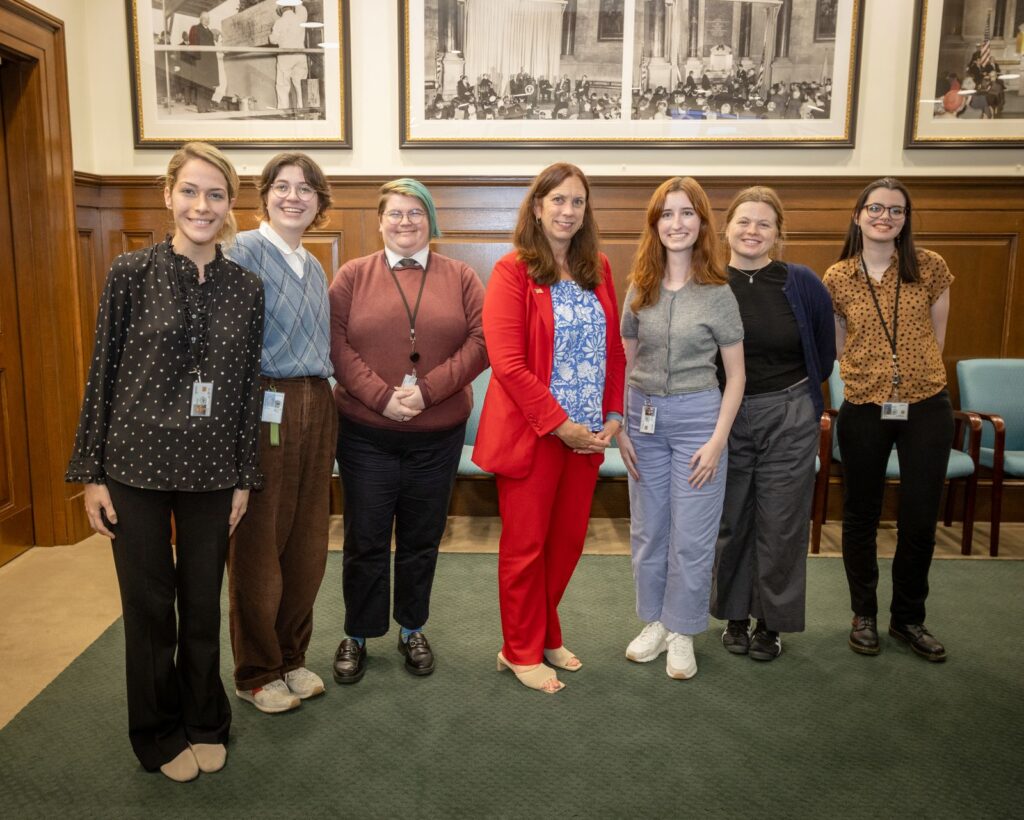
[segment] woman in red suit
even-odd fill
[[[498,261],[489,280],[483,311],[483,328],[493,374],[484,403],[473,458],[480,467],[495,474],[503,527],[499,547],[499,592],[504,644],[498,655],[498,669],[509,668],[525,686],[552,694],[564,688],[553,669],[542,661],[572,672],[583,665],[563,644],[557,608],[582,551],[593,492],[604,451],[621,426],[625,359],[619,331],[618,309],[608,259],[598,251],[598,232],[589,201],[589,184],[579,167],[559,162],[538,174],[521,206],[513,238],[516,250]]]

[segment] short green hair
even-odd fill
[[[427,187],[417,180],[412,178],[399,178],[383,184],[380,189],[378,203],[378,217],[383,215],[385,204],[389,196],[397,194],[416,198],[420,200],[427,212],[430,229],[430,238],[434,239],[442,237],[438,224],[435,204]]]

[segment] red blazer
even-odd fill
[[[530,472],[538,439],[549,434],[569,417],[550,392],[554,347],[554,316],[549,286],[536,284],[528,275],[526,266],[512,251],[497,262],[488,283],[483,310],[483,326],[486,345],[493,372],[483,405],[472,460],[484,470],[512,478],[522,478]],[[595,293],[605,312],[607,351],[603,413],[622,413],[625,357],[620,335],[617,301],[607,258],[602,254],[603,278]],[[604,459],[603,453],[589,456],[599,465]]]

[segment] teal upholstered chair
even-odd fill
[[[958,362],[957,369],[961,407],[979,416],[984,422],[979,459],[981,464],[992,471],[990,556],[998,556],[999,533],[1003,484],[1006,476],[1016,479],[1024,478],[1024,379],[1024,359],[966,359]]]
[[[467,420],[465,438],[457,474],[464,477],[484,477],[492,475],[479,468],[472,460],[472,454],[475,443],[482,407],[491,375],[491,369],[487,368],[472,381],[473,407],[470,415]]]
[[[981,430],[981,420],[976,414],[954,411],[955,424],[954,433],[946,475],[949,483],[943,522],[947,526],[951,526],[955,499],[955,482],[962,482],[965,487],[965,493],[961,549],[962,555],[970,555],[973,535]],[[836,362],[828,380],[832,413],[836,412],[844,398],[844,387],[839,371],[839,363]],[[889,456],[885,477],[887,481],[896,482],[900,480],[898,455],[895,446]],[[837,436],[833,436],[832,456],[834,461],[841,463]],[[968,432],[968,448],[965,452],[957,447],[963,443],[965,428]]]

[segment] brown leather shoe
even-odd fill
[[[899,624],[891,620],[888,631],[891,636],[909,645],[914,652],[927,660],[934,662],[942,662],[946,660],[946,652],[942,644],[934,638],[923,624]]]
[[[855,652],[866,655],[877,655],[880,651],[880,647],[877,629],[876,618],[871,616],[854,615],[848,643],[851,649]]]

